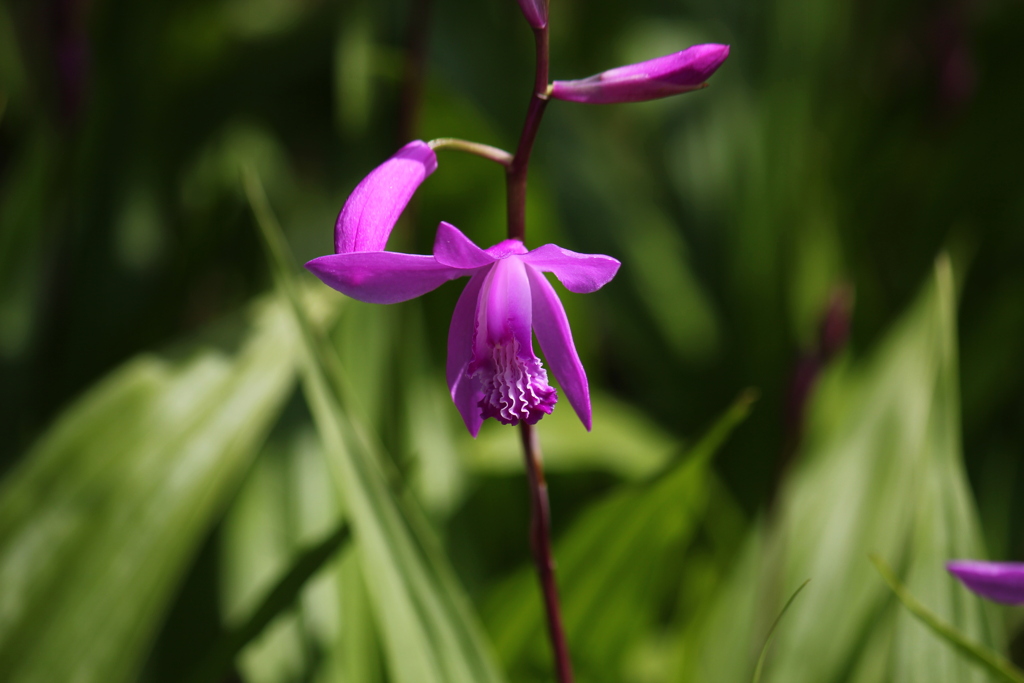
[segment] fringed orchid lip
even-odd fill
[[[424,142],[418,140],[409,143],[364,178],[351,193],[339,215],[335,227],[335,253],[370,252],[383,250],[390,234],[402,212],[419,186],[438,167],[435,152]]]
[[[558,395],[548,383],[547,372],[533,350],[532,338],[535,333],[550,369],[585,427],[591,428],[591,409],[586,375],[575,348],[564,307],[543,273],[551,272],[573,293],[593,293],[613,278],[620,265],[616,259],[602,255],[580,254],[549,244],[529,252],[519,240],[506,240],[484,251],[450,223],[440,223],[432,256],[379,251],[326,255],[308,262],[306,267],[329,286],[353,298],[373,303],[397,303],[427,293],[449,280],[465,276],[471,277],[455,308],[449,332],[446,376],[453,400],[471,434],[476,436],[484,419],[492,417],[505,424],[534,423],[552,411]]]
[[[1024,563],[979,561],[973,560],[959,560],[947,563],[947,570],[955,576],[969,589],[976,594],[994,601],[1006,604],[1024,604]]]
[[[550,96],[558,99],[583,103],[596,104],[637,102],[657,99],[700,89],[706,86],[708,78],[723,64],[730,52],[730,46],[719,44],[704,44],[694,46],[682,51],[639,63],[618,67],[580,80],[556,81],[550,86]]]

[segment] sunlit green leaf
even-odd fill
[[[909,593],[906,588],[899,580],[885,561],[877,555],[871,555],[870,559],[885,581],[904,607],[939,638],[943,639],[966,657],[973,660],[1002,680],[1012,683],[1024,683],[1024,675],[1005,658],[985,647],[973,642],[948,623],[938,617]]]
[[[668,575],[674,584],[685,568],[670,564],[673,550],[686,547],[708,502],[711,457],[749,410],[754,395],[746,393],[678,464],[647,484],[624,486],[587,510],[557,542],[554,550],[562,596],[566,629],[578,666],[614,680],[621,675],[613,667],[644,626],[649,626],[659,608],[655,586]],[[498,588],[488,607],[488,620],[502,656],[509,662],[521,661],[530,646],[535,654],[541,646],[543,627],[539,589],[533,570],[525,569]]]
[[[235,489],[294,382],[296,338],[286,306],[271,298],[251,309],[237,346],[203,343],[170,357],[146,355],[127,363],[78,400],[40,440],[0,489],[0,671],[7,682],[68,681],[113,683],[130,680],[141,664],[177,583],[204,536]]]
[[[290,296],[294,305],[292,325],[300,331],[304,350],[302,369],[304,390],[355,537],[378,627],[382,635],[390,673],[396,681],[412,683],[484,683],[503,680],[470,606],[435,539],[430,534],[421,517],[396,498],[388,488],[382,453],[352,408],[348,389],[334,354],[306,314],[296,292],[287,247],[255,176],[247,175],[247,189],[267,245],[277,285]]]
[[[756,639],[780,608],[786,586],[810,576],[801,604],[778,635],[765,680],[789,683],[880,680],[944,682],[987,681],[987,675],[955,654],[906,613],[892,616],[892,599],[863,558],[872,551],[894,559],[907,573],[910,590],[971,638],[995,648],[1002,640],[990,608],[955,584],[943,567],[948,558],[982,556],[977,520],[960,460],[953,287],[949,263],[940,259],[934,278],[872,357],[826,376],[819,391],[802,460],[780,492],[780,504],[765,532],[759,559],[740,564],[703,628],[695,628],[689,650],[695,653],[688,666],[689,680],[743,680],[733,667],[737,658],[754,658]],[[752,590],[757,598],[740,611],[728,594]]]

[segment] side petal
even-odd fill
[[[592,423],[588,383],[584,369],[575,348],[565,311],[555,291],[543,274],[529,264],[526,268],[530,283],[533,307],[533,328],[548,365],[561,387],[565,395],[588,432]]]
[[[543,272],[552,272],[570,291],[578,293],[590,293],[599,289],[613,278],[621,265],[619,261],[609,256],[576,253],[553,244],[546,244],[521,257],[523,261]]]
[[[378,251],[371,251],[321,256],[308,262],[305,267],[327,285],[353,298],[370,303],[395,303],[411,299],[431,291],[447,281],[470,273],[462,269],[443,266],[430,256]]]
[[[438,167],[435,152],[426,143],[417,140],[409,143],[364,178],[349,196],[337,219],[335,229],[335,252],[339,254],[367,251],[379,251],[384,249],[391,231],[417,188]]]
[[[447,380],[453,402],[460,413],[471,435],[476,438],[483,420],[479,403],[484,396],[478,381],[470,376],[469,369],[474,357],[474,338],[476,326],[476,309],[482,285],[487,275],[487,271],[478,271],[470,278],[455,307],[449,330],[446,369]]]
[[[441,264],[452,267],[465,268],[479,268],[493,263],[497,258],[489,254],[474,243],[457,228],[449,223],[442,221],[439,225],[436,235],[433,250],[434,257]]]
[[[995,562],[963,560],[946,563],[948,571],[959,579],[971,591],[991,600],[1006,604],[1024,604],[1024,563]]]

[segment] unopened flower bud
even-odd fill
[[[696,90],[707,86],[706,81],[728,57],[730,49],[729,45],[713,44],[701,44],[679,52],[639,63],[615,68],[581,80],[565,81],[554,81],[549,93],[554,98],[577,102],[597,104],[647,101]]]

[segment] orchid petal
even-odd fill
[[[476,438],[483,420],[479,404],[484,395],[479,382],[471,376],[470,366],[474,358],[474,346],[473,341],[476,328],[476,310],[481,288],[487,276],[487,271],[479,271],[470,278],[454,309],[449,331],[447,355],[446,376],[452,399],[461,415],[468,430],[472,436]]]
[[[551,96],[558,99],[591,104],[634,102],[652,100],[699,89],[705,86],[707,80],[728,57],[730,49],[729,45],[705,44],[691,47],[683,51],[639,63],[618,67],[580,80],[556,81],[552,84]]]
[[[548,365],[584,426],[589,432],[592,422],[588,383],[584,369],[575,348],[567,317],[555,290],[542,273],[528,264],[526,270],[531,287],[533,310],[533,328]]]
[[[566,288],[575,293],[590,293],[599,289],[613,278],[621,264],[618,260],[604,255],[581,254],[565,249],[553,244],[546,244],[524,256],[522,260],[542,272],[552,272]]]
[[[447,281],[468,274],[465,270],[441,265],[431,256],[379,251],[371,251],[321,256],[308,262],[305,267],[327,285],[353,298],[370,303],[395,303],[411,299],[431,291]]]
[[[958,578],[968,589],[988,599],[1005,604],[1024,604],[1024,563],[973,561],[955,561],[947,563],[947,570]]]
[[[452,267],[468,269],[477,268],[489,265],[496,261],[496,257],[490,255],[474,243],[457,228],[449,223],[442,221],[439,225],[436,236],[433,251],[435,259],[441,264]]]
[[[515,339],[519,345],[518,356],[533,358],[531,329],[532,311],[531,288],[527,275],[527,266],[515,256],[497,261],[489,270],[483,286],[477,311],[477,330],[474,353],[477,361],[484,361],[490,357],[490,350],[494,345],[503,343],[510,337]]]
[[[340,213],[335,226],[335,253],[340,254],[356,252],[383,250],[395,224],[417,188],[438,167],[435,152],[423,141],[413,141],[404,146],[394,155],[367,175],[356,187],[350,195]]]

